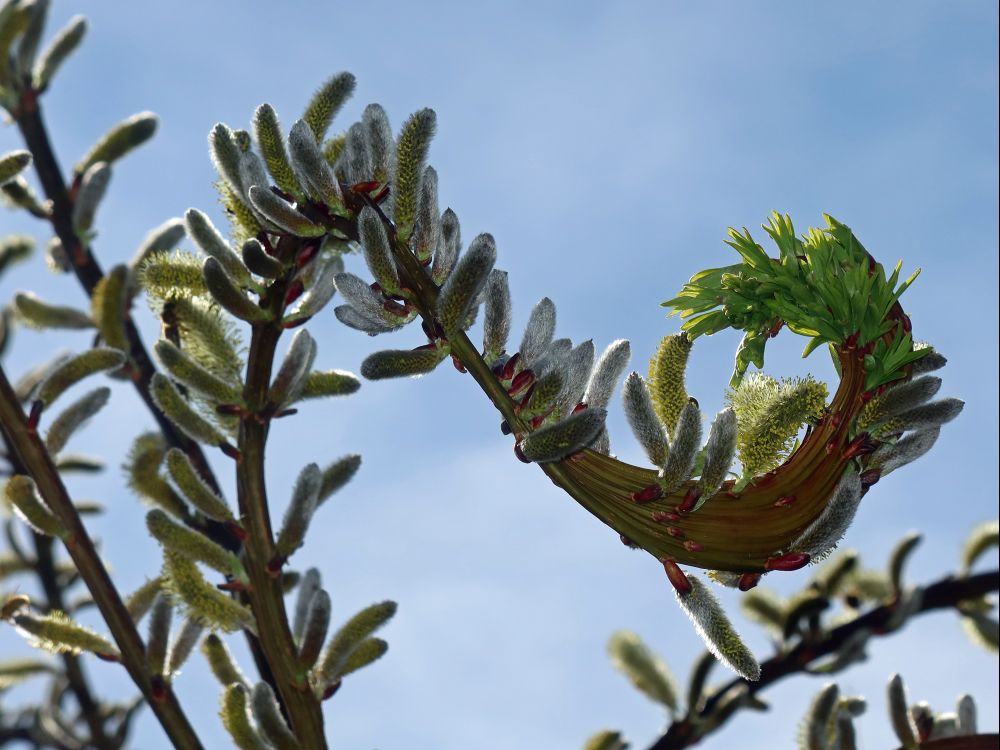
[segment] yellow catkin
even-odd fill
[[[673,334],[663,338],[654,356],[650,359],[647,383],[656,413],[666,427],[669,435],[673,433],[682,409],[689,401],[684,382],[685,371],[692,343],[685,333]]]
[[[122,350],[127,352],[130,348],[126,332],[125,320],[126,306],[126,281],[129,269],[123,265],[117,265],[99,280],[93,291],[91,300],[92,316],[105,344],[113,348]]]

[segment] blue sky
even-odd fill
[[[706,3],[194,3],[53,3],[54,25],[81,11],[91,22],[88,38],[43,100],[53,139],[67,169],[114,121],[148,108],[162,117],[157,139],[119,165],[97,223],[96,251],[106,265],[127,260],[148,229],[194,205],[219,216],[205,138],[215,121],[245,128],[256,105],[268,100],[290,126],[319,82],[341,69],[356,73],[359,88],[337,122],[344,128],[373,100],[384,104],[395,125],[423,105],[437,110],[439,129],[429,158],[441,177],[441,202],[458,212],[466,239],[490,230],[512,285],[516,338],[534,302],[548,294],[559,307],[559,334],[604,345],[619,336],[632,340],[634,368],[642,371],[658,340],[678,327],[659,306],[695,271],[732,261],[722,241],[727,226],[758,227],[772,209],[790,213],[802,230],[827,212],[850,225],[877,259],[924,271],[904,300],[916,333],[948,355],[944,390],[969,404],[929,457],[881,482],[868,496],[846,540],[871,567],[883,565],[892,543],[912,528],[927,532],[910,568],[914,582],[956,567],[959,544],[976,522],[997,515],[997,8],[984,2]],[[613,629],[635,629],[683,680],[700,647],[655,561],[632,552],[534,469],[516,462],[493,408],[470,379],[444,367],[420,381],[370,383],[350,399],[327,402],[274,426],[268,480],[278,513],[302,464],[359,451],[365,464],[354,482],[325,507],[295,565],[321,567],[338,620],[383,597],[400,601],[399,615],[385,632],[392,650],[382,662],[352,678],[326,709],[331,741],[344,748],[577,748],[598,728],[619,728],[641,749],[657,734],[665,717],[610,668],[603,648]],[[966,642],[954,615],[922,617],[901,635],[872,643],[868,662],[838,677],[843,689],[872,701],[859,726],[865,748],[891,746],[882,687],[891,671],[903,672],[913,698],[948,710],[963,690],[976,695],[984,727],[997,731],[997,660]],[[100,497],[114,511],[94,525],[123,590],[132,588],[158,569],[158,550],[139,530],[145,510],[118,486],[128,437],[153,424],[128,391],[117,387],[115,398],[74,447],[107,456],[109,471],[75,486],[80,497]],[[771,713],[742,715],[704,747],[792,747],[798,721],[822,679],[800,677],[768,691]],[[375,341],[342,327],[327,312],[311,327],[320,344],[319,366],[356,369],[367,352],[422,343],[416,328]],[[709,414],[720,408],[737,338],[720,336],[697,343],[688,386]],[[228,744],[216,716],[217,687],[201,664],[193,663],[177,683],[184,704],[211,748]],[[52,277],[36,262],[4,277],[0,299],[26,287],[66,302],[83,300],[72,279]],[[86,339],[22,331],[4,365],[17,373],[59,347],[85,347]],[[799,361],[802,342],[780,339],[765,368],[772,374],[833,376],[822,355]],[[640,452],[617,408],[609,421],[614,452],[640,463]],[[87,669],[111,692],[128,690],[121,670],[90,662]],[[167,747],[149,713],[141,719],[136,747]],[[766,581],[786,593],[806,582],[802,572]],[[770,654],[765,636],[738,620],[760,657]],[[3,231],[40,231],[40,226],[10,214]],[[19,147],[16,130],[0,130],[0,149]],[[0,630],[0,651],[20,648],[9,630]]]

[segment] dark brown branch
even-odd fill
[[[804,672],[807,667],[818,659],[835,653],[859,632],[867,630],[874,636],[885,636],[899,631],[891,627],[891,621],[897,610],[898,602],[894,601],[878,607],[828,632],[819,640],[800,643],[790,650],[761,663],[761,678],[754,683],[738,677],[713,691],[707,698],[698,714],[699,719],[708,719],[730,691],[745,685],[749,695],[758,693],[786,677]],[[1000,589],[1000,569],[964,577],[948,576],[924,587],[921,605],[912,616],[940,609],[954,608],[963,601],[973,600]],[[679,750],[697,744],[705,735],[699,734],[697,723],[685,718],[674,721],[663,735],[650,745],[648,750]],[[710,727],[712,732],[724,724],[724,720]]]
[[[63,542],[78,571],[88,588],[121,653],[121,662],[149,704],[175,747],[190,750],[201,750],[202,746],[169,685],[163,692],[154,696],[143,642],[129,613],[110,577],[40,437],[29,425],[19,401],[1,366],[0,368],[0,424],[19,461],[33,479],[44,502],[68,532]]]

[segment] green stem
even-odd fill
[[[297,651],[288,622],[280,575],[275,576],[267,569],[275,551],[265,480],[265,451],[270,419],[264,415],[277,344],[282,332],[280,321],[287,282],[278,279],[268,290],[266,306],[273,314],[273,322],[253,327],[249,352],[244,399],[249,413],[241,420],[238,441],[237,484],[240,514],[247,533],[245,549],[250,586],[249,597],[257,626],[260,646],[273,674],[274,686],[291,727],[303,747],[318,750],[326,748],[321,704],[307,684],[303,686],[297,673]],[[287,256],[295,251],[298,242],[290,238],[279,243],[279,254]]]
[[[69,532],[63,543],[91,594],[121,653],[121,662],[149,704],[175,747],[184,750],[200,750],[202,745],[168,684],[162,694],[154,695],[146,662],[145,646],[130,615],[95,548],[46,448],[35,430],[30,428],[19,401],[1,366],[0,369],[0,423],[18,459],[33,479],[44,501]]]

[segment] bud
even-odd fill
[[[142,585],[126,598],[125,602],[125,606],[129,614],[132,618],[134,622],[138,623],[149,610],[162,589],[163,580],[159,577],[145,581]]]
[[[35,244],[34,238],[27,235],[9,235],[0,239],[0,275],[9,267],[28,258],[34,250]]]
[[[217,123],[214,127],[209,136],[210,155],[217,172],[227,185],[233,196],[239,201],[246,203],[246,190],[243,182],[240,168],[242,151],[238,145],[233,131],[223,123]]]
[[[94,322],[85,312],[72,307],[55,305],[45,302],[30,292],[19,292],[14,295],[13,302],[13,308],[18,320],[27,326],[38,329],[51,328],[74,329],[86,329],[94,327]]]
[[[427,154],[436,126],[436,113],[430,109],[422,109],[409,117],[402,127],[396,146],[396,159],[394,181],[394,218],[399,239],[404,242],[408,242],[415,222],[420,184]]]
[[[207,582],[194,561],[188,558],[184,553],[168,548],[164,548],[164,584],[177,600],[185,605],[188,617],[213,628],[219,628],[226,632],[232,632],[241,628],[256,633],[256,626],[253,616],[248,608],[223,593]]]
[[[284,559],[288,557],[303,544],[305,535],[312,517],[316,509],[321,482],[321,474],[317,464],[311,463],[303,468],[297,479],[290,502],[284,516],[281,530],[275,543],[275,556]]]
[[[49,6],[48,0],[36,0],[32,3],[23,5],[23,12],[28,14],[27,24],[21,36],[14,58],[15,68],[20,76],[30,72],[35,60],[38,47],[43,33]]]
[[[312,130],[305,120],[298,120],[292,127],[289,134],[289,153],[292,165],[300,180],[311,197],[331,208],[342,209],[344,200],[339,184],[333,171],[327,162]]]
[[[627,366],[630,355],[630,343],[626,340],[620,339],[611,343],[602,354],[591,374],[582,400],[592,407],[605,407],[609,402],[614,389],[619,379]]]
[[[256,140],[269,172],[280,189],[287,194],[296,197],[301,197],[302,191],[288,158],[285,147],[283,134],[276,113],[270,104],[264,103],[257,108],[253,117],[253,129]]]
[[[341,457],[326,467],[323,471],[317,501],[317,507],[322,504],[332,495],[351,480],[361,466],[361,456],[355,454]]]
[[[26,475],[14,475],[7,480],[5,491],[6,500],[12,507],[17,515],[35,531],[41,534],[61,538],[65,537],[69,533],[64,525],[53,513],[38,495],[34,481]]]
[[[692,474],[701,442],[701,415],[697,404],[692,398],[679,415],[665,464],[659,474],[659,481],[666,493],[671,493],[678,489]]]
[[[173,611],[170,601],[165,594],[159,593],[156,597],[151,609],[146,646],[146,656],[147,666],[151,675],[155,677],[167,675],[166,662]]]
[[[668,452],[668,440],[663,426],[656,414],[646,384],[636,372],[632,372],[625,380],[622,393],[625,414],[636,437],[652,463],[657,466],[663,466]]]
[[[912,750],[918,746],[917,737],[917,730],[910,715],[907,703],[907,698],[904,684],[900,675],[896,673],[890,678],[887,691],[890,717],[893,729],[905,750]]]
[[[458,218],[454,211],[448,207],[441,216],[439,242],[435,252],[431,268],[431,275],[434,282],[441,285],[450,274],[460,253],[461,245],[460,226]]]
[[[957,727],[960,733],[966,735],[975,735],[977,732],[977,713],[975,701],[971,695],[964,694],[959,697],[957,704]]]
[[[100,387],[86,394],[64,410],[54,419],[48,430],[45,440],[47,450],[51,456],[55,456],[61,452],[74,432],[105,406],[110,396],[110,389],[106,387]]]
[[[206,214],[196,209],[192,208],[185,213],[185,224],[188,235],[197,246],[208,256],[216,259],[229,276],[241,287],[250,287],[252,283],[247,268],[228,242],[214,226]]]
[[[202,295],[207,292],[202,271],[203,260],[192,254],[182,251],[167,252],[162,251],[152,253],[140,266],[138,272],[138,282],[150,296],[161,300],[178,299],[195,295]]]
[[[101,371],[115,369],[122,366],[125,361],[125,355],[120,350],[102,347],[98,347],[74,356],[57,365],[39,386],[35,399],[44,406],[49,406],[65,391],[86,377]]]
[[[704,449],[704,463],[698,485],[701,496],[707,499],[718,492],[730,470],[735,454],[738,434],[735,411],[730,407],[719,412],[713,425],[707,442]]]
[[[442,286],[437,305],[437,317],[446,333],[453,333],[461,329],[468,319],[475,306],[496,260],[496,247],[493,237],[488,234],[480,234],[473,240],[465,254],[460,257],[454,269]]]
[[[5,183],[15,177],[27,167],[31,163],[32,159],[31,155],[28,151],[22,150],[16,150],[7,153],[0,157],[0,183]]]
[[[192,652],[204,629],[204,624],[194,619],[186,619],[170,647],[167,671],[168,675],[173,676],[177,674]]]
[[[111,179],[111,168],[107,162],[98,162],[87,168],[83,175],[73,207],[72,221],[74,229],[78,232],[84,232],[92,227],[98,206],[103,198]]]
[[[271,746],[258,732],[251,722],[249,714],[249,691],[245,685],[237,683],[226,686],[222,696],[222,707],[220,713],[223,725],[233,740],[235,746],[241,750],[270,750]]]
[[[376,352],[370,355],[362,362],[360,370],[362,376],[370,380],[377,380],[395,377],[414,376],[426,374],[434,370],[448,352],[444,349],[435,349],[396,350],[385,350]]]
[[[329,595],[321,589],[315,593],[310,602],[304,622],[298,654],[298,666],[302,669],[311,669],[320,655],[328,630],[331,611],[331,603]]]
[[[296,398],[303,400],[313,398],[347,395],[354,393],[360,388],[360,382],[356,376],[349,372],[341,370],[331,370],[327,371],[313,371],[307,375]]]
[[[708,648],[718,660],[745,679],[756,682],[760,677],[760,667],[753,655],[743,643],[726,616],[721,606],[712,594],[698,578],[690,578],[691,590],[687,593],[675,592],[676,598],[689,617]]]
[[[393,324],[384,320],[367,310],[361,310],[351,305],[341,305],[334,309],[335,317],[346,326],[373,336],[395,330],[399,327],[399,324]]]
[[[540,358],[551,342],[553,337],[556,323],[556,307],[549,297],[545,297],[534,306],[529,317],[519,350],[521,357],[522,367],[529,368]],[[606,406],[606,402],[596,406]]]
[[[900,431],[920,431],[936,428],[954,419],[964,409],[964,401],[954,398],[947,398],[910,409],[900,414],[894,419],[894,426]]]
[[[394,293],[399,291],[399,278],[388,235],[381,219],[373,209],[366,206],[358,216],[358,229],[365,259],[370,271],[383,290],[388,293]]]
[[[281,275],[284,270],[283,264],[267,253],[257,238],[251,238],[244,243],[241,250],[242,262],[248,270],[257,275],[269,279],[274,279]]]
[[[627,677],[638,690],[654,701],[666,707],[672,716],[678,711],[678,688],[676,681],[663,662],[652,653],[635,633],[627,631],[617,631],[608,643],[608,650],[613,665]]]
[[[126,330],[126,311],[128,303],[128,268],[123,265],[117,265],[109,271],[98,281],[91,294],[91,314],[103,341],[109,346],[127,352],[131,349]]]
[[[141,112],[119,123],[100,139],[74,168],[77,175],[83,174],[100,162],[110,164],[122,158],[131,151],[151,138],[155,132],[158,124],[158,118],[152,112]]]
[[[681,411],[688,402],[684,380],[687,362],[693,344],[685,333],[664,336],[656,352],[649,362],[648,383],[650,394],[657,414],[669,432],[674,430]]]
[[[217,634],[211,633],[202,641],[201,650],[206,659],[213,674],[224,687],[232,685],[247,685],[247,680],[239,669],[225,643]]]
[[[293,638],[296,643],[300,643],[305,629],[307,617],[313,598],[321,589],[321,576],[319,570],[315,568],[310,568],[305,571],[299,584],[294,613],[292,627]]]
[[[57,654],[78,654],[85,651],[117,661],[120,657],[119,652],[109,641],[70,619],[67,614],[59,610],[52,610],[46,615],[35,615],[23,611],[12,618],[14,625],[27,636],[32,646]]]
[[[351,73],[341,72],[331,77],[315,92],[308,105],[302,119],[306,122],[312,131],[316,141],[321,142],[324,138],[332,120],[343,104],[352,95],[355,85],[355,78]]]
[[[264,736],[273,745],[284,750],[294,750],[302,747],[286,723],[271,687],[266,682],[259,682],[254,686],[251,696],[251,710]]]
[[[628,744],[624,741],[620,732],[606,730],[593,735],[586,742],[583,750],[627,750]]]
[[[166,339],[159,339],[154,346],[154,350],[160,362],[169,374],[175,379],[204,395],[214,402],[223,404],[242,403],[241,388],[237,385],[224,381],[196,361],[185,352]]]
[[[197,414],[167,377],[160,373],[154,373],[150,383],[150,395],[156,405],[164,415],[192,440],[217,446],[226,440],[216,427]]]
[[[345,669],[352,654],[365,643],[369,636],[390,620],[396,612],[397,606],[395,602],[384,601],[368,607],[359,612],[340,628],[330,641],[319,664],[314,671],[317,686],[320,693],[346,673]]]
[[[48,270],[54,273],[67,273],[73,268],[73,264],[70,259],[58,237],[53,237],[46,243],[44,254],[45,264]]]
[[[830,746],[829,739],[831,728],[835,723],[840,694],[838,686],[834,683],[827,683],[814,698],[804,721],[805,739],[804,747],[825,749]],[[836,747],[840,748],[839,742]]]
[[[604,427],[607,411],[602,408],[589,408],[580,411],[559,422],[540,429],[527,436],[520,444],[520,449],[527,461],[542,462],[557,461],[581,450],[593,441]]]
[[[903,589],[903,571],[910,555],[922,539],[922,535],[916,532],[910,532],[893,547],[890,555],[889,566],[890,578],[894,592],[899,595]]]
[[[231,553],[202,534],[175,522],[162,510],[154,509],[147,514],[146,525],[151,535],[167,550],[184,555],[187,559],[204,563],[224,575],[236,575],[242,572],[242,567]]]
[[[292,403],[296,400],[315,359],[317,351],[317,346],[315,341],[305,329],[300,329],[293,336],[285,355],[283,362],[268,390],[267,397],[267,402],[277,407]]]
[[[413,252],[419,261],[424,262],[430,259],[437,248],[440,240],[441,227],[438,206],[438,174],[431,166],[426,166],[421,179],[413,236],[410,244]]]
[[[862,497],[862,488],[859,476],[852,469],[848,469],[842,478],[822,513],[806,530],[802,535],[791,544],[790,549],[807,552],[814,561],[829,556],[846,532],[853,520]]]
[[[265,218],[284,231],[300,237],[319,237],[326,233],[325,227],[315,224],[285,201],[273,193],[268,187],[253,183],[248,190],[248,196],[253,207]]]
[[[227,311],[234,316],[252,324],[259,324],[270,320],[270,314],[245,296],[243,292],[225,270],[221,263],[215,257],[210,257],[205,260],[202,271],[205,286],[209,291],[214,299]]]
[[[198,473],[187,454],[177,448],[171,448],[166,454],[166,466],[171,478],[189,502],[205,516],[214,520],[225,523],[234,523],[235,519],[227,503],[214,492]]]
[[[63,63],[81,42],[86,30],[86,19],[82,16],[74,16],[63,29],[59,31],[39,57],[34,67],[32,75],[33,88],[39,91],[45,90]]]

